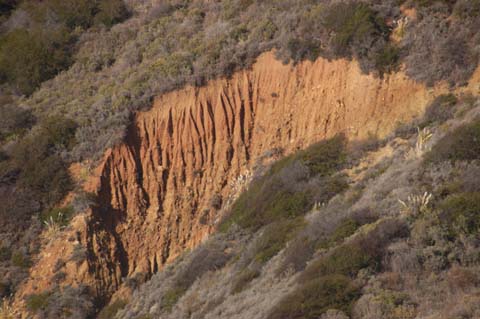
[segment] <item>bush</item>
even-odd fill
[[[244,228],[256,230],[280,219],[294,219],[305,214],[311,207],[315,201],[328,199],[345,189],[347,185],[344,179],[330,176],[345,164],[346,155],[345,151],[346,141],[345,136],[337,136],[333,138],[317,143],[293,155],[284,158],[274,163],[266,174],[253,182],[248,190],[241,194],[232,207],[230,214],[220,223],[220,230],[224,231],[229,228],[231,224],[236,223]],[[307,179],[312,176],[317,177],[316,181],[308,183]]]
[[[281,220],[268,225],[258,240],[255,250],[255,260],[261,264],[265,263],[273,257],[286,246],[285,245],[304,224],[304,221],[302,217],[292,220]]]
[[[342,275],[335,274],[316,278],[303,285],[285,298],[276,306],[268,317],[270,319],[298,319],[302,318],[309,319],[313,319],[318,318],[328,310],[333,309],[344,311],[345,313],[349,314],[351,310],[353,302],[360,296],[360,288],[349,278]]]
[[[468,235],[477,235],[480,231],[480,192],[474,193],[462,193],[449,196],[439,204],[440,216],[441,223],[449,230],[450,234],[456,238],[460,233]]]
[[[98,315],[98,319],[113,319],[117,313],[119,311],[124,308],[127,304],[125,300],[121,299],[117,300],[116,300],[112,303],[111,303],[102,309]]]
[[[12,151],[12,161],[10,164],[20,171],[17,182],[18,185],[28,189],[34,198],[46,206],[58,202],[72,187],[72,182],[66,164],[57,153],[62,150],[68,150],[74,145],[75,141],[74,137],[76,125],[73,121],[59,117],[46,118],[42,123],[42,127],[34,133],[28,136],[16,144]]]
[[[197,248],[188,261],[176,274],[172,285],[168,291],[163,295],[161,303],[162,308],[169,312],[177,302],[191,286],[195,281],[209,271],[214,271],[220,269],[229,261],[232,256],[231,254],[225,252],[226,248],[226,244],[222,240],[214,239],[213,240]]]
[[[46,310],[49,305],[49,302],[50,292],[45,292],[43,293],[37,294],[33,294],[29,295],[26,299],[26,306],[29,311],[34,314],[40,311]]]
[[[18,252],[13,253],[11,257],[11,261],[14,266],[22,268],[28,268],[30,267],[32,263],[29,257],[22,253],[17,251]]]
[[[67,226],[72,217],[74,213],[74,209],[70,206],[66,206],[68,207],[56,208],[51,209],[43,212],[42,213],[40,217],[43,223],[48,222],[52,222],[61,226]]]
[[[372,37],[381,36],[386,36],[388,30],[385,24],[367,4],[363,3],[350,1],[351,2],[339,2],[327,7],[323,22],[326,27],[334,34],[333,41],[333,47],[335,52],[340,55],[344,55],[348,53],[350,49],[350,45],[360,42],[372,42]]]
[[[361,226],[359,222],[351,218],[347,218],[340,222],[340,223],[335,229],[333,233],[331,234],[327,240],[323,241],[319,244],[319,247],[324,248],[328,248],[333,246],[342,241],[346,238],[354,234],[357,229]]]
[[[246,288],[249,283],[260,276],[261,272],[257,269],[245,268],[247,269],[242,270],[235,278],[232,285],[232,293],[234,294],[238,293],[242,291]]]
[[[7,104],[3,105],[0,104],[0,114],[3,114],[0,118],[0,142],[13,136],[13,137],[21,135],[33,125],[34,119],[30,111],[21,108],[17,106],[11,104]]]
[[[453,94],[445,94],[437,97],[427,108],[425,112],[421,126],[425,126],[430,125],[436,123],[441,123],[446,121],[454,116],[455,110],[454,106],[458,103],[457,97]]]
[[[456,162],[457,161],[467,161],[480,159],[480,143],[477,142],[480,140],[480,120],[475,120],[474,122],[462,126],[449,133],[437,142],[425,156],[425,163],[438,163],[446,161]]]
[[[95,22],[103,24],[109,27],[113,26],[113,25],[122,21],[127,18],[129,14],[127,9],[123,0],[103,0],[99,2],[98,8],[98,12],[95,17]]]
[[[387,73],[388,74],[397,71],[399,67],[400,55],[400,49],[396,46],[392,44],[387,44],[380,50],[376,53],[375,60],[375,67],[377,71],[381,74]]]
[[[360,269],[370,266],[375,266],[378,262],[377,256],[372,256],[363,248],[359,244],[355,243],[356,244],[345,244],[335,249],[325,257],[311,263],[303,273],[301,274],[300,279],[301,282],[307,282],[317,277],[333,274],[338,274],[352,278],[354,278]]]
[[[23,94],[29,95],[38,87],[40,83],[52,77],[60,71],[69,66],[71,62],[66,51],[63,49],[70,40],[64,31],[52,32],[48,35],[48,39],[39,31],[31,31],[23,29],[17,29],[12,31],[0,38],[0,80],[12,84]]]
[[[187,290],[186,288],[182,287],[176,287],[169,289],[164,295],[161,300],[160,304],[161,308],[168,312],[171,312],[173,308],[180,298],[184,295]]]
[[[0,262],[4,262],[10,260],[11,256],[12,256],[12,252],[10,248],[5,246],[1,246],[3,247],[0,247]]]
[[[34,314],[36,318],[91,318],[94,314],[94,309],[92,293],[87,287],[83,285],[76,286],[78,287],[65,286],[60,289],[58,287],[51,291],[31,295],[26,297],[26,306],[30,313]],[[112,317],[101,317],[100,314],[98,318],[114,318]]]

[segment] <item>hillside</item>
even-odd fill
[[[218,1],[10,0],[0,2],[0,280],[0,295],[4,300],[0,316],[10,318],[282,318],[478,318],[477,197],[478,123],[477,95],[479,91],[478,34],[480,4],[475,1],[293,1],[222,0]]]

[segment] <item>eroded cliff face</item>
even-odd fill
[[[152,274],[187,248],[194,247],[211,233],[227,202],[258,161],[281,149],[286,154],[338,133],[344,133],[351,138],[361,139],[370,136],[384,137],[400,122],[407,122],[422,112],[428,101],[444,89],[427,89],[399,73],[381,79],[361,73],[356,63],[344,60],[330,61],[320,59],[315,62],[305,62],[295,66],[283,64],[275,59],[272,52],[261,56],[252,69],[236,73],[232,78],[216,80],[201,88],[188,87],[156,98],[152,110],[138,114],[130,128],[124,144],[108,151],[89,186],[90,190],[98,193],[98,204],[71,234],[76,233],[76,241],[87,248],[89,258],[84,266],[88,265],[88,271],[82,271],[82,279],[76,278],[75,272],[67,274],[66,282],[83,282],[95,288],[97,296],[109,296],[121,285],[122,279],[140,273]],[[42,256],[32,271],[32,278],[24,291],[34,291],[32,281],[37,286],[48,286],[50,278],[44,271],[54,259]]]

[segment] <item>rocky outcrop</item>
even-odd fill
[[[170,93],[157,98],[152,109],[138,115],[130,129],[125,143],[109,151],[99,170],[100,179],[98,189],[101,206],[94,210],[89,240],[93,258],[91,264],[98,277],[96,282],[107,285],[101,290],[112,291],[122,278],[138,272],[152,273],[187,248],[195,246],[212,231],[221,202],[231,194],[232,182],[250,169],[255,162],[270,151],[282,149],[287,153],[342,132],[353,138],[384,135],[401,122],[407,122],[420,113],[431,95],[424,87],[409,80],[401,73],[381,79],[361,74],[356,64],[345,60],[331,61],[320,59],[313,63],[307,62],[295,66],[282,64],[270,53],[262,56],[252,69],[235,74],[232,78],[213,81],[205,87],[197,88],[191,87]],[[107,239],[98,238],[105,232]]]
[[[91,189],[98,194],[98,203],[89,214],[84,228],[76,230],[81,244],[87,247],[90,279],[83,280],[95,287],[97,296],[109,296],[117,290],[123,278],[140,273],[152,274],[184,250],[198,244],[212,232],[226,202],[236,189],[236,181],[243,179],[258,161],[280,150],[288,153],[339,133],[344,133],[351,138],[383,137],[401,122],[407,122],[421,113],[429,100],[441,90],[427,90],[423,85],[412,82],[402,72],[381,78],[362,74],[355,62],[343,60],[329,61],[321,59],[296,65],[285,65],[275,59],[273,53],[265,53],[251,69],[239,72],[228,79],[218,79],[201,88],[189,87],[157,97],[151,110],[138,114],[129,129],[124,143],[108,151],[96,172]],[[38,276],[33,280],[39,287],[49,276]],[[44,266],[41,259],[31,274],[39,274]],[[69,274],[67,278],[75,278],[75,274]]]

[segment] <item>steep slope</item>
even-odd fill
[[[227,220],[235,221],[228,230],[223,227],[206,242],[194,250],[186,253],[138,288],[115,318],[190,318],[283,319],[287,318],[360,319],[480,318],[479,235],[478,209],[480,202],[480,175],[478,139],[480,135],[480,100],[471,97],[456,100],[453,113],[446,120],[445,113],[427,114],[422,123],[429,123],[426,135],[412,131],[390,136],[381,143],[358,150],[358,145],[347,150],[349,160],[345,170],[340,168],[338,178],[345,172],[349,185],[341,189],[321,187],[327,180],[308,170],[316,159],[335,161],[335,148],[324,147],[338,138],[321,142],[276,163],[261,177],[257,178],[235,203]],[[296,204],[294,212],[281,210],[269,215],[271,207],[277,207],[279,191],[285,199],[279,205],[283,209],[292,207],[284,203],[295,203],[296,194],[306,190],[311,191],[330,192],[330,198],[317,205],[310,202],[307,209]],[[260,199],[274,205],[263,205]]]
[[[362,74],[356,63],[347,60],[305,62],[295,65],[284,65],[275,59],[272,52],[261,56],[251,70],[242,71],[227,79],[216,80],[201,88],[190,87],[158,97],[152,109],[138,114],[130,128],[124,143],[108,151],[86,189],[97,194],[97,205],[66,236],[78,238],[66,244],[63,238],[49,244],[32,270],[30,279],[19,292],[19,296],[51,287],[52,269],[57,259],[69,260],[74,244],[87,247],[88,259],[75,269],[83,269],[81,280],[71,266],[63,283],[73,284],[84,283],[94,288],[97,297],[107,297],[117,290],[124,277],[131,277],[137,273],[152,274],[187,248],[195,247],[211,233],[223,209],[248,179],[255,164],[277,154],[287,154],[339,133],[355,139],[384,136],[402,122],[408,122],[422,113],[427,102],[445,89],[429,89],[408,79],[402,72],[381,79]]]

